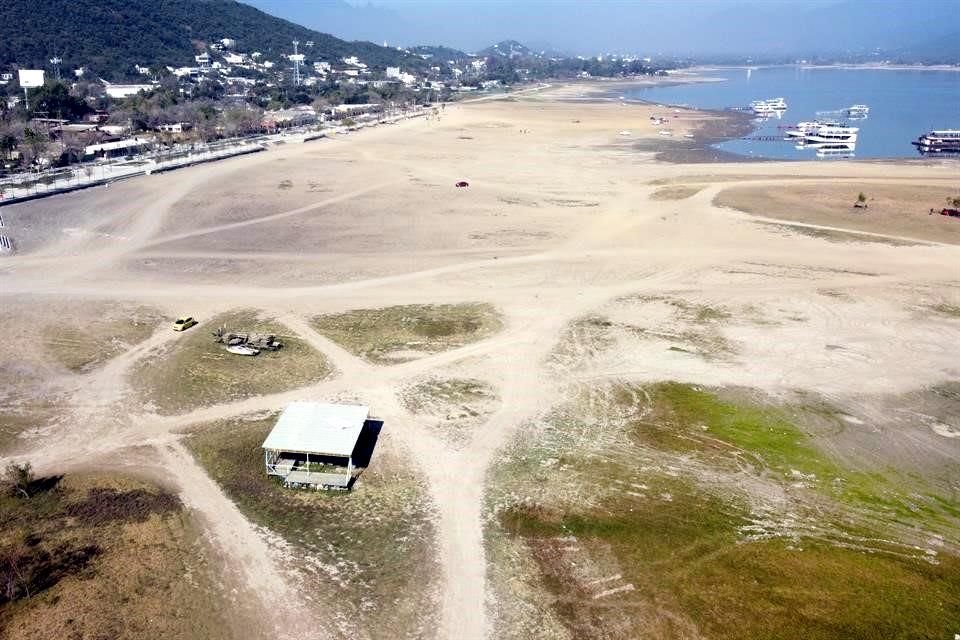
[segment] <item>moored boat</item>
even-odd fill
[[[858,128],[832,125],[824,125],[809,133],[805,138],[807,143],[855,143],[857,139]]]
[[[921,135],[917,140],[912,143],[922,152],[960,152],[960,129],[946,129],[942,130],[933,130]]]

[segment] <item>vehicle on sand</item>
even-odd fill
[[[183,331],[199,323],[193,318],[188,316],[177,318],[173,325],[173,331]]]

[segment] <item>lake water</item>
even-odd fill
[[[960,128],[960,71],[910,71],[826,68],[774,67],[754,69],[724,69],[701,72],[705,77],[724,78],[723,82],[635,88],[623,94],[627,97],[661,103],[711,109],[746,107],[751,101],[783,97],[789,107],[781,117],[756,122],[756,129],[749,137],[775,136],[781,138],[788,125],[823,118],[847,120],[843,115],[835,112],[855,104],[867,104],[870,108],[869,116],[862,120],[848,120],[849,124],[860,128],[854,154],[858,158],[918,157],[918,151],[910,143],[923,133],[932,129]],[[815,159],[815,150],[809,147],[797,150],[793,142],[738,139],[718,144],[718,148],[738,154],[772,158]]]

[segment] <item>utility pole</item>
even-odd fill
[[[298,52],[299,41],[295,40],[293,42],[294,51],[294,55],[291,57],[294,63],[294,82],[295,86],[300,86],[300,64],[302,57]]]

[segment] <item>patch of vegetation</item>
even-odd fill
[[[928,306],[929,309],[937,313],[954,318],[960,318],[960,306],[943,303],[940,303]]]
[[[650,199],[656,201],[679,200],[687,199],[700,192],[704,187],[701,185],[680,185],[675,186],[659,188],[650,195]]]
[[[432,305],[405,305],[374,309],[361,309],[315,317],[312,322],[314,328],[352,353],[376,364],[392,364],[413,360],[424,355],[456,348],[486,338],[502,329],[503,323],[500,315],[492,305],[484,303],[463,303]]]
[[[212,578],[212,572],[199,548],[197,535],[177,497],[138,480],[119,476],[96,475],[35,478],[26,466],[8,470],[5,492],[0,497],[0,625],[6,638],[179,638],[234,638],[240,629]]]
[[[575,208],[591,208],[599,206],[599,202],[593,201],[588,201],[576,199],[556,198],[546,198],[544,202],[557,206]]]
[[[430,502],[421,483],[399,458],[375,449],[373,461],[361,474],[350,492],[284,489],[277,479],[265,475],[261,445],[276,420],[271,416],[226,421],[202,427],[189,434],[185,441],[191,452],[249,519],[281,535],[307,558],[301,565],[311,574],[303,583],[310,596],[322,600],[335,617],[378,638],[375,629],[381,629],[383,637],[420,637],[434,622],[434,592],[435,562]]]
[[[778,229],[788,235],[793,234],[801,235],[838,243],[867,243],[882,244],[892,246],[916,246],[925,243],[872,235],[861,233],[819,228],[808,226],[777,223],[758,222],[757,224],[765,227]]]
[[[469,440],[474,428],[490,414],[496,405],[497,399],[496,393],[491,386],[481,380],[462,378],[432,378],[404,388],[400,396],[405,407],[413,413],[432,420],[428,421],[430,428],[453,444],[461,444]]]
[[[289,335],[289,330],[278,323],[258,317],[254,311],[239,311],[220,315],[201,325],[191,328],[177,341],[141,363],[133,373],[144,404],[151,405],[160,413],[169,414],[188,411],[200,407],[304,386],[323,379],[332,373],[332,368],[325,357],[299,338]],[[215,342],[211,332],[224,325],[228,331],[242,331],[277,334],[284,347],[277,352],[265,351],[254,357],[230,354],[223,345]]]
[[[500,524],[509,535],[522,538],[536,560],[542,581],[567,629],[577,638],[671,638],[695,635],[731,639],[870,638],[949,637],[960,611],[960,561],[948,556],[937,566],[910,559],[874,555],[816,543],[797,548],[781,540],[737,543],[741,514],[718,499],[672,483],[671,500],[621,501],[591,512],[559,513],[544,507],[519,506],[501,513]],[[579,574],[571,559],[583,564],[612,554],[617,573]],[[574,545],[576,553],[562,551]]]
[[[492,559],[491,578],[509,624],[526,629],[520,635],[503,628],[503,638],[544,637],[537,629],[559,622],[571,638],[704,637],[744,639],[944,637],[960,613],[960,558],[942,551],[933,563],[897,542],[870,518],[854,528],[847,504],[867,508],[866,498],[881,501],[886,480],[847,473],[817,450],[812,439],[779,410],[672,382],[645,387],[624,383],[581,395],[569,406],[550,413],[536,433],[520,435],[491,473],[487,540]],[[795,480],[794,470],[832,496],[832,479],[842,477],[849,502],[839,503],[840,520],[817,500],[810,515],[799,502],[781,514],[759,510],[748,492],[734,492],[745,460],[759,478],[769,471],[785,485]],[[811,408],[826,420],[830,410],[818,405]],[[530,611],[539,608],[534,629]],[[868,493],[859,497],[860,481]]]

